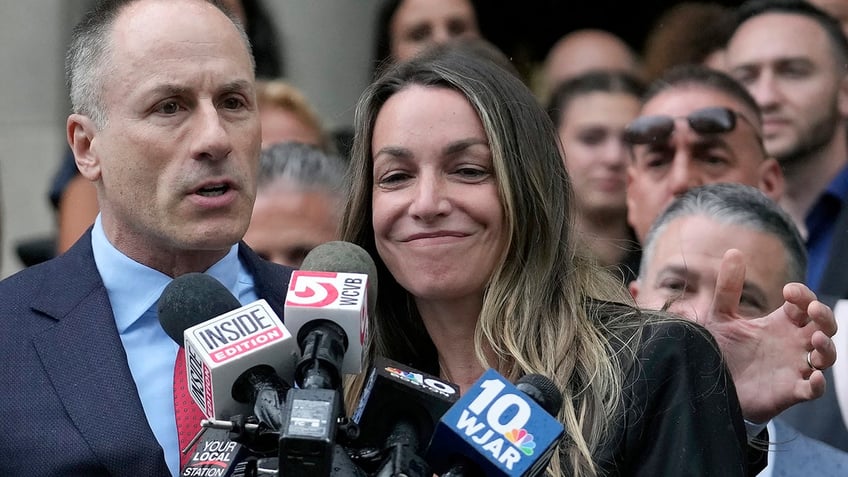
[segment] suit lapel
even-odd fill
[[[278,316],[284,321],[284,314],[285,296],[287,292],[289,282],[293,269],[275,264],[262,259],[243,242],[239,246],[239,254],[249,272],[253,275],[257,296],[266,300]]]
[[[32,339],[50,381],[72,421],[91,449],[112,475],[169,475],[162,451],[147,422],[116,326],[107,293],[94,263],[89,232],[66,254],[50,262],[41,294],[33,300],[32,309],[56,320],[56,325]],[[258,296],[265,298],[279,315],[283,316],[285,297],[291,269],[264,261],[245,245],[240,243],[239,253],[254,278]]]
[[[116,326],[106,291],[95,266],[91,249],[90,235],[86,235],[65,255],[54,261],[53,269],[47,275],[42,293],[33,303],[34,309],[57,320],[57,324],[34,338],[33,342],[49,378],[73,423],[106,468],[113,474],[168,475],[162,451],[147,422]]]

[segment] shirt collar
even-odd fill
[[[100,274],[108,294],[119,333],[122,333],[135,323],[143,314],[155,304],[172,278],[128,257],[113,246],[106,237],[102,225],[100,213],[97,215],[92,231],[92,246],[95,263]],[[224,257],[204,272],[216,278],[229,290],[235,290],[239,278],[240,264],[238,260],[238,244],[234,244]]]
[[[848,197],[848,166],[845,166],[830,183],[826,189],[825,193],[833,196],[837,198],[843,203]]]

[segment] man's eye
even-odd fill
[[[759,72],[753,69],[747,68],[732,71],[731,74],[737,81],[743,84],[750,84],[756,81],[758,77]]]
[[[671,156],[667,154],[661,153],[653,152],[645,155],[643,162],[645,168],[650,169],[657,169],[663,167],[667,165],[671,162]]]
[[[743,292],[740,298],[739,307],[740,312],[743,316],[756,317],[764,315],[767,311],[765,305],[757,298]]]
[[[230,97],[223,100],[222,105],[223,108],[231,110],[239,109],[243,107],[245,103],[239,98],[235,97]]]
[[[721,156],[713,155],[707,155],[700,158],[701,162],[712,166],[723,165],[727,163],[727,159]]]
[[[680,294],[686,289],[686,283],[684,280],[674,279],[668,279],[661,282],[660,281],[659,288],[667,291],[674,292],[675,295]]]
[[[175,101],[168,101],[160,104],[157,110],[160,113],[168,115],[176,114],[180,109],[179,104]]]
[[[421,42],[429,40],[432,34],[431,29],[429,25],[423,24],[425,25],[420,25],[408,31],[406,36],[409,41],[416,42]]]

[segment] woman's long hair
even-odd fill
[[[624,369],[633,361],[633,339],[638,340],[640,319],[625,288],[577,248],[572,225],[572,191],[557,144],[556,134],[548,117],[527,88],[513,75],[459,46],[441,48],[388,70],[363,93],[356,110],[355,137],[351,159],[350,194],[342,215],[342,238],[361,245],[374,257],[378,267],[379,289],[376,316],[371,317],[371,339],[366,345],[369,366],[378,354],[438,375],[436,352],[409,293],[398,284],[377,254],[372,221],[371,197],[373,186],[371,144],[376,116],[388,98],[412,84],[461,92],[477,112],[488,138],[506,226],[506,248],[486,287],[475,336],[475,347],[479,360],[513,381],[526,373],[538,373],[551,377],[562,391],[565,404],[559,414],[569,438],[551,463],[549,474],[595,475],[597,471],[592,455],[604,442],[620,413]],[[347,391],[349,405],[358,399],[364,376],[350,382]],[[494,351],[497,362],[490,362],[484,354],[484,343]],[[594,306],[610,302],[622,305]]]

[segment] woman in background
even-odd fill
[[[556,128],[563,148],[565,166],[572,180],[575,204],[575,226],[580,233],[580,237],[602,266],[612,269],[628,284],[634,277],[630,257],[638,257],[638,244],[631,228],[627,223],[626,192],[627,169],[630,158],[623,134],[625,126],[638,116],[645,85],[637,78],[625,72],[596,71],[584,74],[566,81],[555,89],[547,109]]]
[[[481,34],[479,29],[476,11],[472,0],[385,0],[378,11],[375,38],[375,71],[379,71],[395,62],[408,60],[428,47],[449,42],[458,38],[480,38]]]

